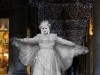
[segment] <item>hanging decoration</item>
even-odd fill
[[[66,4],[65,6],[67,11],[71,18],[71,19],[75,19],[86,18],[90,18],[91,17],[91,13],[93,5],[92,3],[83,3],[77,2],[74,4]]]
[[[84,38],[82,38],[86,35],[88,24],[89,24],[89,20],[87,19],[80,19],[78,20],[67,20],[65,21],[67,26],[68,30],[66,30],[66,33],[68,37],[66,38],[78,44],[81,44]]]
[[[63,38],[65,37],[65,34],[63,26],[64,28],[64,21],[62,20],[49,20],[49,21],[51,25],[51,33],[54,33]]]
[[[40,20],[49,19],[55,19],[56,17],[56,20],[58,16],[59,18],[60,12],[61,12],[63,7],[65,7],[67,12],[68,12],[69,16],[70,14],[71,19],[75,19],[86,18],[90,18],[91,16],[91,12],[93,7],[93,3],[90,2],[94,0],[82,0],[82,2],[78,2],[80,1],[78,0],[75,1],[77,2],[75,3],[70,3],[60,4],[56,4],[52,3],[54,4],[50,3],[54,0],[28,0],[30,1],[28,2],[33,4],[33,6],[37,6],[38,8],[38,18],[40,22]],[[73,0],[74,1],[76,0]]]
[[[63,7],[61,4],[44,4],[46,5],[42,4],[39,4],[38,11],[38,21],[41,22],[43,20],[57,20],[58,16],[59,17]]]

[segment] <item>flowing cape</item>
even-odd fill
[[[20,51],[19,56],[19,58],[22,64],[24,64],[26,66],[34,66],[34,65],[36,61],[37,56],[39,49],[40,49],[38,44],[36,43],[28,43],[22,42],[18,40],[17,41],[14,37],[12,40],[13,40],[12,45],[16,46]]]
[[[55,46],[55,50],[59,59],[60,59],[61,64],[62,63],[61,67],[62,71],[66,71],[72,64],[73,60],[73,57],[83,54],[86,54],[88,52],[88,48],[83,46],[76,45],[75,47],[68,46],[60,44],[56,44]]]
[[[66,70],[71,66],[73,61],[73,57],[75,57],[75,56],[87,53],[88,51],[87,47],[77,45],[74,47],[60,44],[56,43],[54,47],[55,54],[59,64],[60,64],[60,66],[61,70],[65,71]],[[35,43],[36,44],[31,43],[33,44],[29,43],[26,43],[19,41],[15,39],[14,38],[12,44],[17,47],[20,51],[19,56],[19,58],[23,65],[24,64],[26,66],[34,66],[35,64],[36,59],[38,54],[39,49],[40,51],[39,45]]]

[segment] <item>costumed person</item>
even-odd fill
[[[17,47],[20,51],[19,56],[20,61],[26,66],[31,66],[32,68],[32,75],[61,75],[61,71],[65,71],[71,66],[73,61],[73,57],[74,57],[81,54],[86,54],[88,51],[87,47],[76,45],[76,44],[64,39],[63,39],[56,35],[58,34],[50,33],[50,29],[51,25],[48,21],[42,21],[39,26],[39,28],[41,31],[41,33],[36,35],[35,37],[31,38],[22,38],[24,39],[17,38],[13,38],[12,40],[12,44]]]

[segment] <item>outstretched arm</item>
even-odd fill
[[[38,36],[36,36],[32,38],[22,38],[24,39],[17,38],[13,38],[13,41],[17,41],[15,42],[19,41],[18,42],[31,43],[37,43],[38,39]]]
[[[56,42],[60,43],[61,44],[72,46],[75,46],[75,43],[72,43],[72,42],[61,38],[57,36]]]
[[[34,37],[35,38],[26,38],[20,39],[16,38],[21,42],[30,43],[36,43],[37,41],[38,40]]]

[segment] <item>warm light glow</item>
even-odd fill
[[[90,20],[89,31],[89,35],[92,36],[93,36],[93,29],[92,18]]]
[[[3,33],[3,37],[4,39],[8,39],[9,35],[9,31],[8,33],[7,31]]]
[[[3,68],[8,66],[9,52],[9,18],[0,18],[0,62],[3,62],[1,63],[0,64],[0,68]],[[0,73],[1,73],[1,72],[0,71]]]
[[[8,60],[9,56],[8,53],[4,53],[4,56],[8,57],[7,58]]]
[[[8,30],[6,28],[3,30]]]

